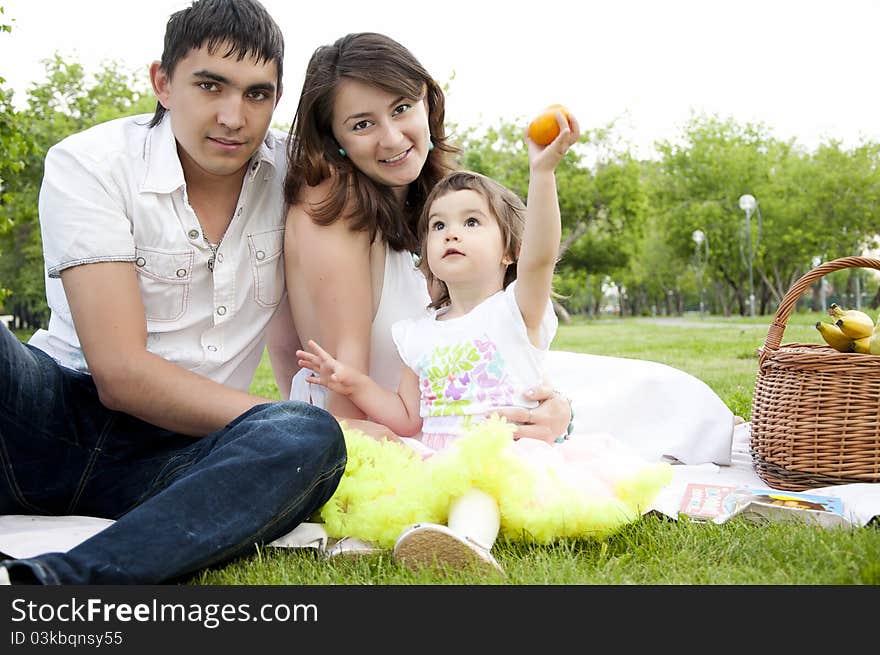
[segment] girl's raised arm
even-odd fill
[[[532,342],[538,344],[537,334],[551,291],[553,274],[558,255],[561,236],[561,218],[557,194],[555,170],[567,151],[580,138],[580,129],[576,119],[571,115],[567,121],[562,112],[557,111],[556,116],[560,131],[559,135],[545,147],[539,146],[527,134],[525,138],[529,149],[530,175],[527,204],[526,224],[517,265],[516,299]]]

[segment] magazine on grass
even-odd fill
[[[852,525],[845,514],[842,500],[836,497],[809,493],[785,491],[768,488],[689,483],[685,491],[679,512],[699,521],[710,521],[721,524],[736,516],[752,521],[762,523],[773,521],[799,521],[824,527],[848,527]]]

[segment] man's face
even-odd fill
[[[167,109],[185,176],[189,184],[200,178],[232,176],[240,173],[265,137],[281,90],[276,88],[277,72],[275,61],[258,63],[250,55],[239,61],[236,56],[224,57],[220,54],[229,51],[225,44],[220,44],[211,55],[205,47],[192,50],[178,62],[171,77],[155,63],[151,68],[151,77],[158,100]]]

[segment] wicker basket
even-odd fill
[[[823,344],[780,344],[787,321],[797,301],[812,283],[829,273],[846,268],[871,268],[880,270],[880,260],[860,257],[846,257],[822,264],[799,279],[784,296],[759,353],[759,365],[752,405],[750,446],[756,474],[772,488],[797,491],[810,488],[851,483],[880,482],[880,356],[855,353],[841,353]]]

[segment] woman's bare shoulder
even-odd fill
[[[325,179],[316,185],[312,186],[308,185],[303,185],[298,195],[296,202],[292,203],[288,210],[288,218],[293,216],[304,217],[310,217],[316,212],[318,208],[330,199],[334,189],[334,180],[332,176]]]

